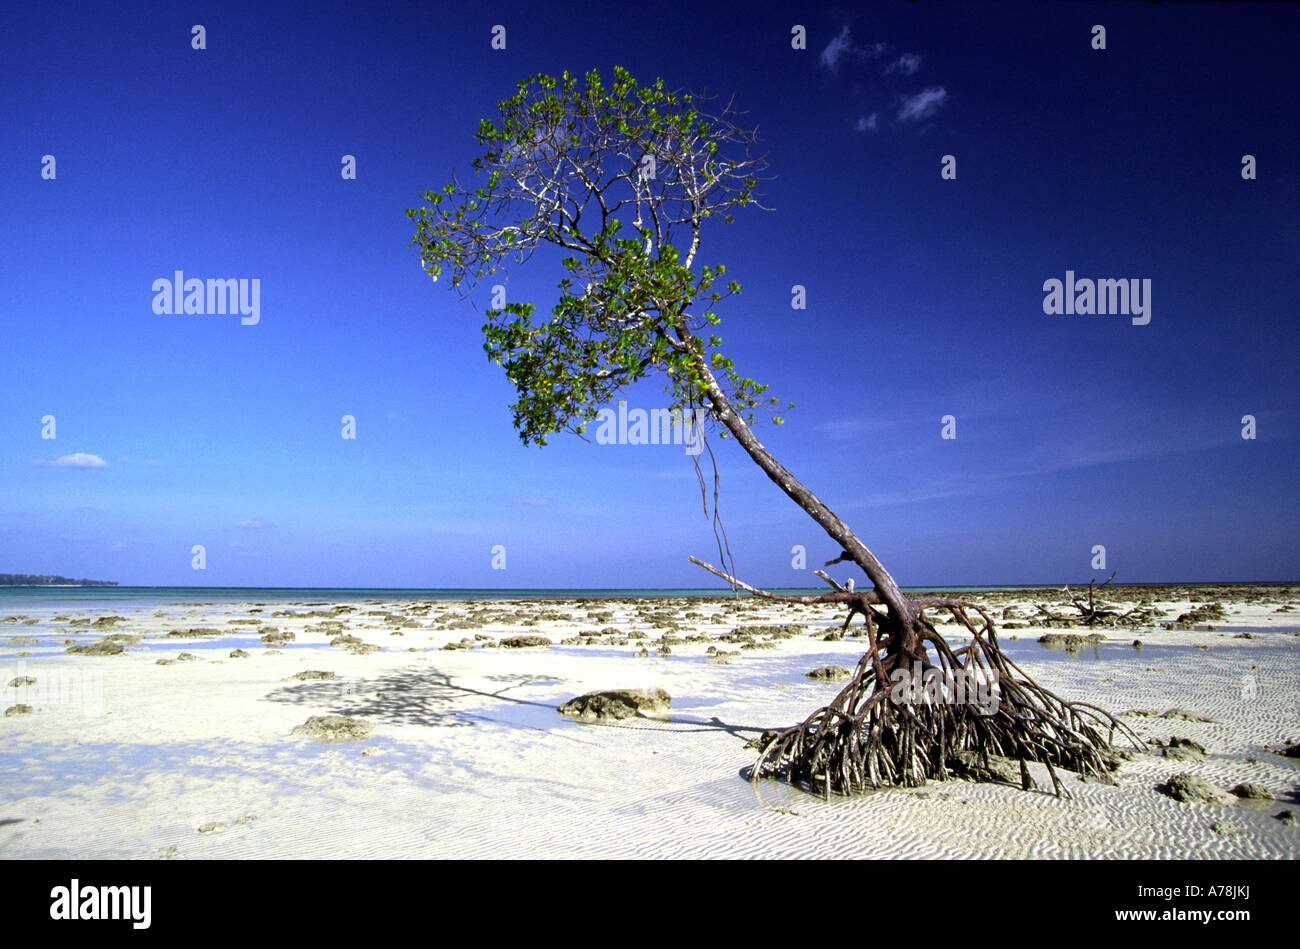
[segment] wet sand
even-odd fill
[[[1073,612],[1059,592],[1013,591],[968,595],[994,611],[1007,653],[1039,682],[1066,698],[1089,701],[1120,715],[1145,740],[1192,739],[1208,751],[1204,759],[1172,760],[1153,744],[1119,769],[1117,787],[1065,778],[1073,799],[956,780],[826,802],[776,781],[745,782],[739,774],[755,757],[744,743],[766,729],[789,726],[834,696],[842,684],[803,675],[822,666],[852,667],[865,646],[860,638],[826,639],[844,620],[836,609],[752,600],[678,599],[469,602],[408,600],[164,606],[112,610],[33,609],[0,618],[0,707],[0,856],[13,858],[454,857],[1037,857],[1300,858],[1300,828],[1277,815],[1300,815],[1300,759],[1275,753],[1300,737],[1300,588],[1125,587],[1106,595],[1125,611],[1145,599],[1162,611],[1139,626],[1093,628],[1046,622],[1038,602],[1061,614]],[[584,691],[660,687],[672,696],[671,718],[592,726],[561,717],[555,707]],[[1224,790],[1250,782],[1275,798],[1215,805],[1179,802],[1155,789],[1178,773],[1191,773]],[[1106,640],[1073,652],[1044,648],[1040,635],[1094,632]],[[314,717],[334,714],[361,724],[344,734],[294,731]],[[1164,625],[1213,601],[1223,605],[1222,620],[1192,615],[1179,630]],[[515,637],[545,637],[552,645],[502,645]],[[1173,708],[1210,721],[1160,717]],[[938,629],[959,643],[958,625]]]

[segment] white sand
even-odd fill
[[[1210,750],[1207,762],[1176,762],[1144,753],[1122,767],[1117,788],[1064,778],[1074,800],[1002,786],[952,781],[825,802],[772,780],[750,785],[738,773],[755,758],[742,744],[760,729],[791,725],[834,696],[840,685],[810,682],[801,673],[827,664],[853,666],[862,641],[823,642],[822,634],[842,621],[832,609],[746,602],[743,611],[714,603],[348,603],[356,610],[336,617],[347,629],[307,632],[326,617],[271,617],[273,611],[328,611],[333,606],[239,605],[118,610],[128,621],[90,630],[52,617],[100,616],[69,610],[27,610],[17,622],[0,623],[0,707],[29,703],[34,712],[0,719],[0,856],[13,858],[460,857],[1300,857],[1300,829],[1274,819],[1283,810],[1300,811],[1300,763],[1262,749],[1300,736],[1300,612],[1276,613],[1280,602],[1297,602],[1294,588],[1250,605],[1232,604],[1225,624],[1261,631],[1249,641],[1218,630],[1102,629],[1115,643],[1071,657],[1036,645],[1041,628],[1002,630],[1002,638],[1024,670],[1061,695],[1111,710],[1186,708],[1214,718],[1213,724],[1126,716],[1141,737],[1190,736]],[[704,617],[682,620],[679,635],[722,635],[738,625],[806,623],[806,633],[719,665],[705,662],[708,642],[673,644],[670,657],[655,655],[660,630],[634,615],[638,606]],[[589,689],[660,686],[672,694],[672,721],[591,727],[563,719],[554,706]],[[540,634],[556,641],[609,626],[644,629],[651,638],[622,645],[447,651],[439,647],[469,635]],[[1262,806],[1181,804],[1155,791],[1156,783],[1188,771],[1224,789],[1245,781],[1267,787],[1279,799]],[[374,738],[326,746],[290,733],[310,715],[347,714],[375,724]],[[145,634],[146,640],[119,657],[66,655],[64,639],[93,643],[109,632]],[[256,627],[227,624],[250,615],[298,637],[278,653],[259,643]],[[478,629],[429,629],[471,608],[502,614]],[[228,628],[230,640],[161,640],[166,631],[197,626]],[[341,631],[384,648],[361,656],[327,644]],[[303,669],[335,672],[331,681],[284,681]],[[410,617],[421,627],[399,630],[372,610]],[[525,617],[557,611],[579,617],[520,625]],[[1169,620],[1194,604],[1161,601]],[[15,676],[33,676],[36,686],[8,687]],[[158,665],[185,651],[199,660]],[[584,618],[588,610],[614,612],[610,620]],[[227,658],[237,645],[251,656]]]

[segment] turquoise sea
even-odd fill
[[[0,587],[0,611],[13,611],[31,608],[76,608],[85,609],[150,606],[155,604],[292,603],[332,604],[341,601],[373,600],[378,601],[422,600],[547,600],[699,597],[714,598],[733,596],[726,587],[655,589],[635,588],[613,589],[441,589],[205,587],[167,587],[123,586],[115,587]],[[1033,584],[1004,586],[904,587],[909,594],[940,592],[965,593],[1036,589],[1059,590],[1063,584]],[[771,592],[801,595],[824,593],[827,587],[810,588],[772,588]],[[1230,584],[1234,586],[1275,586],[1286,584],[1260,584]],[[1186,583],[1178,585],[1224,585]]]

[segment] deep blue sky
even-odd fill
[[[116,579],[124,584],[458,586],[696,586],[712,582],[685,557],[717,558],[689,459],[679,447],[595,445],[560,435],[545,449],[521,447],[510,423],[511,388],[480,350],[484,293],[468,303],[421,273],[404,210],[476,155],[472,130],[528,74],[624,66],[641,78],[738,98],[772,161],[765,204],[706,235],[703,259],[726,264],[745,292],[725,308],[721,333],[739,367],[798,404],[784,427],[759,432],[771,450],[848,521],[903,585],[1076,582],[1117,569],[1119,580],[1298,579],[1296,314],[1300,208],[1296,98],[1300,8],[1282,4],[884,4],[840,8],[793,5],[424,4],[8,5],[0,31],[0,321],[0,570]],[[810,568],[838,552],[730,441],[715,443],[723,480],[722,513],[742,576],[771,586],[807,584],[791,566],[792,545],[807,545]],[[261,321],[153,314],[151,282],[180,269],[189,276],[261,278]],[[1043,314],[1043,283],[1066,273],[1152,280],[1152,321]],[[510,294],[549,310],[558,274],[540,260],[511,274]],[[632,408],[663,404],[657,384],[626,393]],[[1241,155],[1257,156],[1259,180],[1241,180]],[[940,180],[941,155],[956,155],[958,180]],[[808,50],[790,49],[791,25],[807,26]],[[790,309],[791,285],[807,286],[808,310]],[[192,545],[207,546],[207,571],[190,570]],[[507,50],[489,49],[492,25],[507,26]],[[1091,25],[1107,26],[1107,50],[1090,49]],[[957,416],[957,440],[940,440],[942,415]],[[339,438],[343,414],[358,418],[357,440]],[[207,50],[190,49],[192,24],[207,27]],[[342,155],[357,156],[357,180],[340,178]],[[1258,439],[1241,439],[1242,415],[1257,417]],[[1107,547],[1108,570],[1090,568],[1095,544]],[[43,415],[57,417],[57,440],[41,439]],[[507,570],[491,570],[492,546],[506,547]],[[41,180],[44,154],[56,156],[57,180]]]

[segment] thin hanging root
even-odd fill
[[[1093,774],[1106,774],[1116,733],[1139,747],[1137,737],[1128,727],[1094,705],[1067,702],[1033,681],[999,650],[993,621],[981,608],[956,601],[928,600],[924,606],[946,608],[972,633],[971,643],[954,651],[921,613],[920,647],[913,655],[887,654],[886,630],[868,630],[869,648],[860,660],[853,678],[830,704],[812,713],[804,722],[777,735],[763,748],[749,779],[776,776],[820,794],[850,794],[886,786],[914,786],[952,776],[952,766],[962,752],[974,752],[986,767],[990,753],[1019,761],[1021,788],[1034,788],[1028,762],[1045,763],[1056,795],[1069,797],[1057,769]],[[988,702],[981,706],[968,694],[954,702],[951,688],[939,698],[907,697],[899,687],[898,670],[911,677],[914,669],[933,672],[940,682],[986,685]],[[981,627],[972,623],[966,611],[975,610],[984,621]]]

